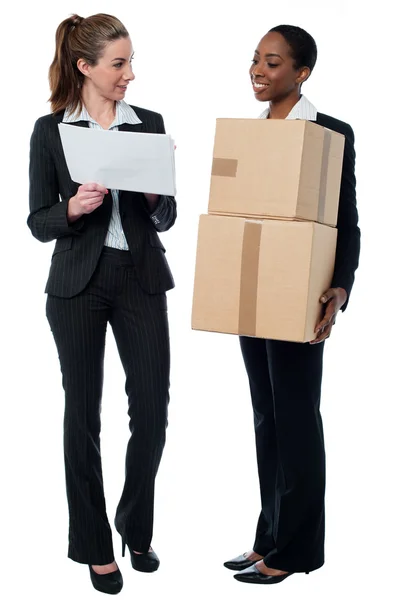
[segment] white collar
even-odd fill
[[[119,126],[125,123],[134,125],[142,122],[138,117],[132,107],[123,100],[116,102],[116,112],[114,121],[109,128]],[[63,121],[65,123],[71,123],[79,121],[88,121],[93,123],[97,123],[89,114],[84,104],[80,112],[71,113],[69,108],[66,109],[64,114]]]
[[[309,120],[316,121],[317,117],[317,110],[314,105],[310,103],[310,102],[305,96],[301,95],[300,99],[294,106],[290,112],[285,119],[294,119]],[[258,118],[263,119],[267,119],[271,108],[267,107],[261,114]]]

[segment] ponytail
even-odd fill
[[[71,48],[71,38],[76,30],[82,22],[83,18],[77,15],[73,15],[62,22],[58,27],[56,33],[56,46],[54,58],[49,70],[49,80],[51,93],[50,100],[52,112],[56,113],[64,109],[68,106],[73,113],[77,108],[81,109],[81,100],[80,89],[83,82],[83,75],[76,66]]]

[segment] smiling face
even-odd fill
[[[293,57],[291,48],[282,35],[276,32],[270,32],[262,38],[256,49],[250,70],[250,75],[255,97],[258,101],[263,101],[279,102],[291,96],[298,96],[301,83],[309,77],[311,70],[307,67],[299,66],[298,69]]]
[[[124,98],[126,92],[127,86],[135,77],[132,70],[131,63],[133,56],[133,50],[131,41],[129,37],[125,37],[108,43],[105,47],[103,53],[95,66],[91,66],[82,59],[78,60],[77,65],[79,69],[85,76],[84,85],[90,86],[97,94],[103,98],[116,101]]]

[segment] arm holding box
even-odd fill
[[[348,297],[342,308],[342,312],[346,309],[355,277],[355,272],[359,264],[360,244],[360,230],[358,226],[358,215],[356,197],[355,159],[354,138],[353,131],[349,125],[343,124],[346,128],[341,132],[345,134],[345,145],[341,185],[337,227],[338,231],[336,257],[334,273],[331,288],[342,287],[347,293]]]
[[[337,225],[338,232],[335,265],[331,288],[325,292],[321,300],[326,304],[324,319],[315,327],[316,335],[315,343],[322,341],[329,336],[339,310],[346,311],[357,268],[359,263],[360,245],[360,230],[358,226],[358,215],[356,197],[355,159],[354,136],[352,128],[347,124],[319,113],[317,119],[317,123],[345,135],[345,144],[342,173]]]

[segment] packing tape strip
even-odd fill
[[[329,158],[331,146],[331,131],[325,128],[324,133],[323,149],[322,158],[320,179],[319,194],[318,213],[317,222],[324,223],[326,202],[327,184],[328,172]]]
[[[237,170],[238,164],[238,159],[213,158],[212,169],[212,176],[232,177],[236,177]]]
[[[260,245],[262,229],[262,222],[246,221],[244,227],[240,283],[239,312],[238,331],[239,335],[255,336],[256,332],[257,297]]]

